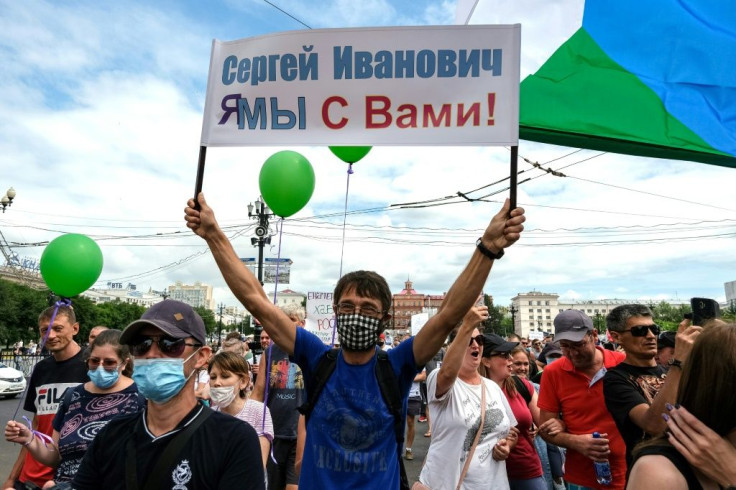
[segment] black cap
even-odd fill
[[[541,363],[548,364],[547,357],[549,355],[557,355],[562,356],[563,354],[561,350],[560,345],[558,341],[553,341],[546,344],[537,358]]]
[[[203,320],[190,305],[176,300],[166,299],[152,306],[137,320],[127,325],[120,338],[120,344],[129,344],[140,330],[147,325],[154,326],[173,338],[183,338],[192,337],[202,344],[206,344],[205,328]]]
[[[488,357],[495,352],[509,352],[519,345],[519,342],[509,342],[496,334],[491,333],[487,334],[483,334],[483,357]]]
[[[672,331],[664,331],[659,334],[657,344],[657,348],[661,349],[665,347],[669,347],[674,348],[675,344],[676,332]]]

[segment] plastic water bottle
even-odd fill
[[[598,484],[603,485],[610,485],[612,481],[611,469],[608,459],[603,461],[594,461],[594,467]],[[600,433],[596,432],[592,434],[593,438],[600,438]]]

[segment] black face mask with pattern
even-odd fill
[[[343,349],[351,351],[365,351],[375,347],[379,334],[379,330],[381,322],[381,318],[370,317],[354,313],[355,314],[337,314],[337,332],[340,345]]]

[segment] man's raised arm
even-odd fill
[[[226,282],[235,296],[261,323],[273,341],[289,355],[293,354],[296,335],[296,327],[289,317],[270,301],[258,280],[240,260],[230,242],[220,228],[215,218],[213,210],[207,205],[203,193],[199,193],[198,200],[201,210],[196,210],[194,200],[190,199],[185,210],[185,219],[188,227],[193,230],[195,234],[205,239]]]
[[[488,277],[494,260],[482,253],[479,246],[475,250],[468,264],[449,290],[437,314],[431,318],[416,336],[413,347],[416,365],[423,365],[437,353],[450,332],[462,319],[478,298]],[[497,255],[518,240],[522,231],[525,218],[523,208],[516,208],[509,213],[510,201],[507,199],[502,208],[492,219],[481,238],[481,245],[493,255]]]

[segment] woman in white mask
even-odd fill
[[[131,376],[133,363],[128,347],[119,343],[121,331],[110,329],[100,333],[91,344],[87,364],[90,381],[66,390],[53,422],[53,433],[51,438],[32,430],[21,423],[13,421],[8,422],[5,429],[6,439],[24,445],[36,460],[48,466],[56,468],[54,480],[46,483],[44,489],[68,489],[79,465],[87,449],[92,442],[90,435],[96,435],[113,417],[139,412],[145,405],[145,400],[140,394]]]
[[[270,451],[270,446],[274,436],[272,420],[269,410],[260,402],[249,398],[249,394],[252,388],[252,382],[249,366],[242,356],[232,352],[223,351],[217,354],[210,360],[208,369],[210,377],[210,400],[214,410],[227,413],[248,423],[255,429],[259,437],[262,453],[264,468]]]

